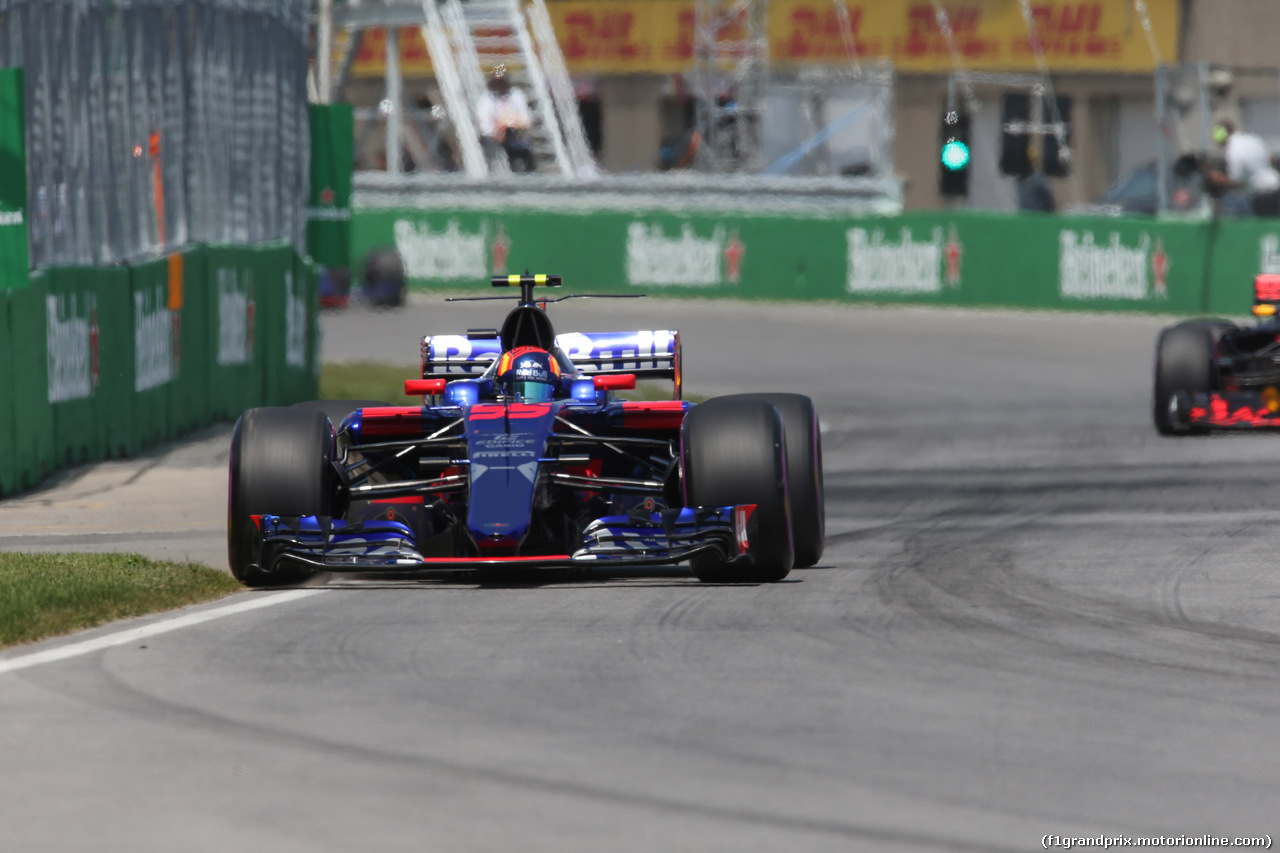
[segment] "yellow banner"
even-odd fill
[[[379,78],[384,76],[388,36],[386,28],[372,28],[362,31],[359,44],[351,60],[350,75],[354,78]],[[413,79],[433,77],[433,70],[429,53],[420,27],[399,27],[399,56],[402,76]],[[335,35],[334,62],[341,61],[349,34],[340,30]],[[477,38],[487,35],[507,37],[511,34],[506,28],[491,28],[477,32]],[[520,65],[513,59],[503,63],[509,70]]]
[[[1029,0],[1037,39],[1031,38],[1018,0],[943,0],[952,36],[950,45],[938,23],[933,3],[928,0],[847,0],[847,29],[831,0],[769,0],[767,27],[771,63],[777,67],[811,64],[845,64],[850,61],[849,42],[860,61],[888,58],[900,72],[947,72],[955,68],[952,47],[966,70],[1029,71],[1037,69],[1037,45],[1047,67],[1055,71],[1152,71],[1159,61],[1176,61],[1180,0],[1145,0],[1152,36],[1149,40],[1132,0]],[[551,20],[571,74],[677,73],[692,69],[694,61],[694,0],[547,0]],[[352,62],[352,77],[379,77],[385,73],[386,31],[378,29],[365,31]],[[401,73],[410,78],[432,76],[430,58],[418,27],[400,29]],[[732,42],[743,35],[741,18],[725,20],[720,38]],[[343,52],[340,32],[335,54]]]
[[[771,61],[776,66],[804,64],[841,64],[849,62],[848,40],[861,61],[889,58],[900,71],[949,72],[954,66],[951,49],[937,21],[933,3],[928,0],[847,0],[847,30],[832,0],[769,0],[767,27]],[[548,0],[550,15],[571,73],[685,72],[693,66],[693,0]],[[1179,0],[1145,0],[1157,54],[1153,52],[1132,0],[1030,0],[1041,55],[1049,69],[1059,71],[1150,71],[1161,61],[1176,60]],[[945,9],[960,63],[969,70],[1036,70],[1036,47],[1026,27],[1019,0],[944,0]],[[731,42],[741,31],[741,22],[728,21],[720,38]]]
[[[694,8],[692,0],[554,0],[547,4],[553,27],[571,73],[673,73],[688,70],[693,66]]]
[[[1030,0],[1035,38],[1027,26],[1019,0],[946,0],[942,5],[953,37],[948,42],[932,3],[921,0],[847,2],[848,28],[841,27],[834,3],[823,0],[772,0],[768,11],[771,61],[776,65],[847,62],[846,32],[851,36],[859,59],[888,58],[899,71],[947,72],[955,68],[956,58],[965,69],[997,71],[1035,71],[1037,47],[1048,69],[1059,71],[1152,71],[1159,61],[1175,61],[1179,11],[1177,0],[1145,0],[1156,50],[1155,54],[1132,0]]]

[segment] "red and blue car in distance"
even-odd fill
[[[1186,435],[1207,434],[1212,430],[1280,428],[1280,319],[1276,318],[1280,302],[1280,274],[1262,274],[1255,276],[1253,312],[1260,322],[1248,327],[1225,319],[1201,318],[1185,321],[1161,330],[1156,345],[1153,416],[1157,431],[1164,435]]]
[[[422,402],[399,406],[377,401],[333,400],[247,410],[234,426],[230,459],[228,540],[231,572],[249,586],[290,585],[323,571],[380,573],[437,570],[495,573],[508,569],[618,569],[686,563],[705,582],[754,583],[782,580],[792,568],[817,564],[824,547],[824,502],[820,435],[816,409],[808,397],[787,392],[715,397],[698,405],[682,400],[680,333],[669,330],[555,333],[547,306],[579,295],[534,299],[536,289],[561,286],[560,276],[494,276],[492,286],[519,288],[518,302],[500,328],[422,338],[421,378],[405,380],[405,392]],[[634,388],[637,379],[670,380],[674,390],[669,401],[620,400],[616,392]]]

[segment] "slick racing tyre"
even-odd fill
[[[690,409],[682,426],[681,452],[686,502],[689,506],[757,505],[750,545],[755,561],[727,562],[717,553],[705,552],[690,559],[693,572],[700,581],[715,583],[755,583],[779,581],[787,576],[795,561],[785,453],[786,439],[782,416],[772,404],[756,399],[714,399]]]
[[[1234,324],[1220,320],[1193,320],[1163,329],[1158,337],[1156,348],[1153,402],[1153,419],[1158,432],[1163,435],[1208,433],[1205,428],[1192,428],[1187,422],[1188,413],[1185,409],[1190,394],[1198,392],[1205,393],[1219,389],[1218,371],[1214,361],[1218,341],[1224,333],[1234,328]]]
[[[375,400],[351,399],[335,399],[333,400],[316,400],[297,403],[291,408],[309,409],[323,412],[333,424],[335,431],[339,429],[344,418],[352,412],[362,408],[379,407],[386,407],[393,404]]]
[[[817,564],[823,554],[825,538],[825,514],[821,442],[817,411],[811,399],[804,395],[788,393],[736,394],[716,399],[756,399],[772,404],[782,416],[786,440],[787,474],[789,495],[791,503],[796,568],[806,568]]]
[[[267,514],[283,516],[330,515],[337,474],[332,466],[333,430],[324,412],[305,408],[268,407],[247,410],[235,424],[231,445],[229,483],[228,544],[230,568],[234,577],[250,587],[296,584],[315,574],[317,570],[294,562],[270,572],[258,567],[260,536],[251,516]]]

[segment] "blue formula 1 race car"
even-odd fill
[[[423,338],[421,378],[405,381],[406,394],[421,397],[423,405],[395,406],[373,401],[326,401],[248,410],[235,425],[230,456],[229,555],[232,573],[249,587],[295,584],[319,572],[600,568],[609,569],[688,563],[696,577],[705,582],[753,583],[776,581],[819,560],[824,546],[824,499],[818,416],[810,398],[797,394],[752,394],[714,398],[698,406],[682,400],[680,333],[669,330],[556,334],[545,307],[555,299],[534,299],[535,287],[561,285],[559,276],[495,276],[492,285],[520,287],[520,298],[500,329]],[[614,392],[634,388],[637,378],[672,380],[674,399],[642,402],[619,399]]]

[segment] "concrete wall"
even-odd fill
[[[1183,45],[1181,62],[1204,62],[1246,68],[1272,68],[1280,63],[1276,41],[1280,28],[1280,3],[1275,0],[1188,0],[1183,7]]]

